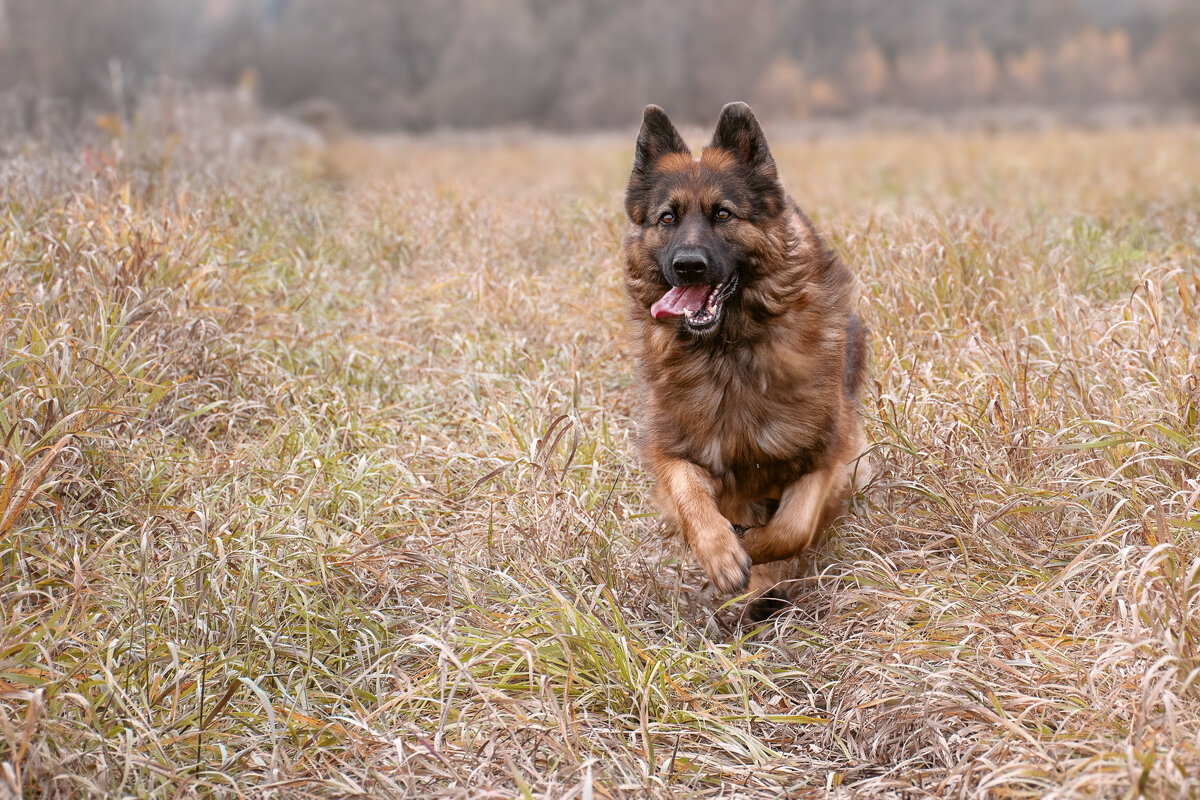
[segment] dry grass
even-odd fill
[[[1200,793],[1200,260],[1200,131],[920,138],[898,136],[774,144],[789,187],[863,277],[865,315],[874,329],[874,377],[865,408],[882,473],[793,587],[797,608],[763,629],[743,628],[676,544],[660,539],[632,447],[631,372],[619,284],[620,200],[632,140],[348,143],[280,170],[249,164],[223,183],[138,172],[118,161],[58,167],[36,156],[5,167],[0,225],[0,797],[667,797],[886,796],[890,797],[1195,796]]]

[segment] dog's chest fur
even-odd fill
[[[677,344],[673,357],[664,360],[657,375],[643,377],[651,382],[649,423],[656,428],[656,439],[669,444],[672,454],[705,467],[724,489],[746,496],[777,496],[780,489],[814,467],[814,461],[827,449],[832,409],[824,400],[841,376],[826,374],[819,365],[830,362],[827,353],[841,342],[808,342],[805,349],[788,331],[805,327],[775,326],[776,335],[771,343],[721,348]]]

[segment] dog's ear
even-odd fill
[[[690,155],[690,151],[664,111],[656,105],[649,105],[645,108],[643,122],[636,142],[634,162],[625,198],[626,209],[631,221],[640,225],[644,223],[646,199],[651,183],[649,179],[655,165],[663,156],[674,153]]]
[[[650,171],[655,163],[663,156],[672,153],[682,153],[690,155],[690,151],[663,109],[655,105],[648,105],[644,111],[643,122],[636,143],[633,172],[644,174]]]
[[[773,181],[778,179],[777,169],[760,125],[749,106],[743,102],[733,102],[724,106],[717,124],[710,147],[722,149],[732,154],[761,177]]]

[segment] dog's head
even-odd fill
[[[781,247],[788,203],[760,125],[746,103],[732,103],[724,107],[711,142],[696,160],[663,110],[653,105],[646,108],[624,203],[631,223],[626,240],[627,267],[626,286],[635,303],[647,308],[654,319],[665,325],[675,325],[683,336],[704,337],[714,334],[735,311],[748,288],[761,278],[764,266]]]

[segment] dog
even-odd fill
[[[716,588],[729,594],[750,591],[749,619],[760,622],[789,605],[778,584],[787,560],[803,552],[842,511],[855,483],[866,479],[865,439],[858,398],[866,373],[866,330],[854,310],[858,289],[856,279],[784,190],[759,122],[745,103],[731,103],[723,108],[712,139],[696,160],[661,107],[646,107],[625,198],[624,284],[637,354],[638,436],[642,458],[656,479],[655,501],[668,528],[680,533]]]

